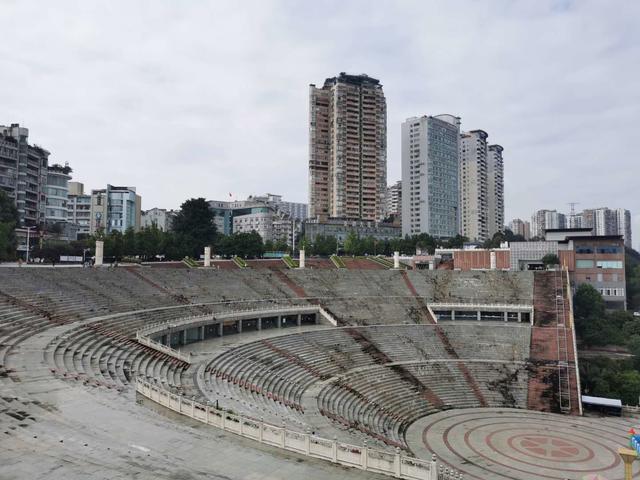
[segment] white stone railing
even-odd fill
[[[247,309],[232,312],[228,312],[217,314],[208,314],[184,317],[176,320],[148,324],[136,332],[136,338],[137,342],[178,359],[191,364],[191,353],[184,353],[154,340],[149,337],[151,335],[170,330],[203,325],[207,323],[216,324],[226,321],[236,319],[240,320],[255,317],[283,316],[294,314],[314,313],[322,315],[325,319],[333,325],[337,327],[337,320],[321,307],[316,305],[301,305],[295,306],[267,309],[263,308]]]
[[[162,343],[155,341],[148,337],[141,335],[140,332],[136,332],[136,338],[137,342],[141,344],[149,347],[159,352],[164,353],[178,359],[191,364],[191,353],[185,353],[162,344]]]
[[[136,391],[148,399],[171,410],[201,422],[264,444],[273,446],[288,451],[367,471],[389,475],[398,478],[413,480],[437,480],[437,467],[434,454],[431,461],[414,458],[401,453],[398,447],[394,453],[371,449],[366,446],[351,445],[313,435],[288,429],[284,426],[278,426],[248,417],[237,415],[176,395],[148,382],[138,378],[136,382]]]

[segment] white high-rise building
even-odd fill
[[[488,226],[488,183],[487,160],[487,142],[488,134],[482,130],[474,130],[469,132],[465,132],[460,135],[460,167],[459,178],[460,200],[460,230],[462,235],[473,241],[483,242],[489,237]]]
[[[451,238],[459,233],[459,164],[460,118],[452,115],[446,115],[414,117],[407,119],[402,125],[402,235],[426,233],[438,238]]]
[[[504,194],[503,147],[499,145],[488,145],[488,135],[483,129],[461,133],[460,148],[460,218],[461,234],[473,241],[484,241],[493,237],[493,235],[504,230]]]
[[[398,218],[401,217],[402,205],[402,181],[400,180],[387,188],[386,199],[385,217],[394,216]]]
[[[499,145],[488,145],[487,168],[488,178],[487,182],[488,202],[488,213],[487,217],[488,223],[488,235],[491,239],[496,233],[504,230],[505,219],[504,210],[504,170],[502,153],[504,148]]]
[[[631,216],[630,211],[625,209],[620,208],[615,210],[616,219],[617,227],[617,233],[623,236],[625,247],[632,248]]]
[[[566,217],[565,215],[554,210],[546,210],[544,209],[536,211],[532,216],[531,223],[531,234],[532,238],[539,238],[544,237],[546,230],[566,228]]]
[[[606,207],[592,209],[585,209],[581,214],[583,227],[592,228],[594,235],[602,236],[605,235],[623,235],[625,246],[632,247],[631,216],[629,210],[623,209],[610,209]]]

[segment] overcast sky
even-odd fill
[[[568,202],[579,202],[578,209],[602,206],[630,208],[634,222],[634,246],[640,245],[639,147],[633,147],[640,124],[640,2],[632,0],[566,1],[267,1],[55,1],[0,0],[0,124],[18,123],[30,129],[30,140],[50,150],[53,163],[69,162],[75,179],[89,189],[111,184],[136,186],[143,199],[143,208],[177,208],[185,198],[201,196],[211,199],[245,198],[248,194],[278,193],[292,201],[308,201],[308,85],[343,72],[367,74],[381,80],[388,104],[388,183],[400,178],[400,123],[409,116],[449,113],[461,116],[463,130],[482,129],[489,133],[489,141],[504,146],[507,221],[515,217],[528,218],[535,209],[546,208],[569,212]]]

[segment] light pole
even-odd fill
[[[29,260],[30,244],[30,230],[33,228],[37,228],[34,226],[30,226],[32,227],[25,227],[25,228],[27,231],[26,258],[26,262],[28,265]]]

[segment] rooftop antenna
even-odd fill
[[[571,216],[575,215],[575,206],[579,204],[581,202],[569,202],[568,205],[570,205],[571,208],[570,213]]]

